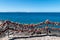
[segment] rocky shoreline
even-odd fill
[[[48,20],[47,20],[43,22],[41,22],[38,24],[22,24],[14,22],[8,21],[0,21],[0,39],[6,37],[7,35],[9,39],[9,37],[15,38],[19,36],[19,38],[28,37],[26,38],[38,37],[42,36],[40,37],[44,36],[43,37],[48,35],[49,37],[52,36],[52,35],[58,37],[56,36],[60,37],[60,28],[49,27],[51,26],[49,25],[55,26],[53,25],[60,26],[60,23],[58,22],[52,22]],[[44,27],[41,26],[45,25],[44,26]],[[42,27],[42,28],[41,29],[41,27]],[[12,35],[12,36],[11,37],[11,35]]]

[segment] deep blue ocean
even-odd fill
[[[0,12],[0,20],[9,20],[15,22],[23,23],[24,25],[24,23],[29,24],[35,23],[34,24],[42,22],[46,20],[46,19],[50,19],[48,20],[55,22],[60,22],[60,13],[54,12],[56,13],[52,12]]]

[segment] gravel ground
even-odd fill
[[[45,36],[43,37],[37,37],[31,38],[19,39],[14,39],[17,40],[60,40],[60,37],[50,36]],[[3,38],[0,38],[0,40],[8,40],[9,38],[7,36]]]

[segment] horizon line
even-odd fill
[[[24,13],[60,13],[60,12],[21,12]],[[1,13],[1,12],[0,11],[0,13]]]

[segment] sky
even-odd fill
[[[60,12],[60,0],[0,0],[0,12]]]

